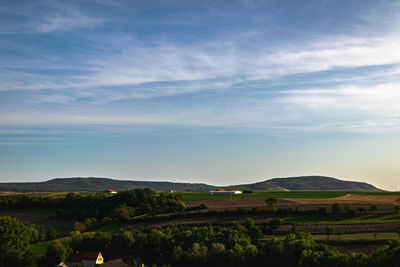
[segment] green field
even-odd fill
[[[30,247],[31,249],[34,254],[42,256],[46,254],[47,248],[51,243],[55,241],[54,239],[53,241],[39,242],[41,243],[31,244]],[[69,238],[67,237],[59,239],[58,239],[64,246],[70,242]]]
[[[240,199],[263,198],[267,198],[271,197],[280,198],[330,198],[344,196],[350,192],[328,191],[323,192],[321,191],[300,191],[282,192],[256,192],[249,194],[243,194],[231,195],[232,199]],[[195,192],[193,193],[183,193],[183,201],[194,201],[205,200],[224,199],[228,199],[231,197],[228,195],[211,195],[206,192]]]

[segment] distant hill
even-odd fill
[[[5,192],[99,192],[109,188],[119,191],[137,188],[150,188],[157,191],[168,191],[172,190],[176,191],[199,192],[203,192],[218,189],[216,188],[243,190],[247,189],[254,190],[285,191],[289,190],[292,191],[301,190],[303,191],[312,190],[358,191],[381,191],[370,184],[359,182],[345,181],[334,178],[321,176],[303,176],[301,177],[277,178],[250,184],[232,185],[219,187],[202,183],[177,183],[173,182],[141,181],[117,180],[106,178],[98,178],[94,177],[84,178],[58,178],[43,182],[17,183],[0,183],[0,191]]]
[[[381,191],[381,190],[367,183],[362,182],[346,181],[340,180],[335,178],[322,176],[304,176],[300,177],[278,178],[267,180],[272,184],[291,191],[300,190],[323,190],[346,191]]]
[[[0,191],[11,192],[99,192],[109,188],[118,191],[137,188],[150,188],[157,191],[168,191],[172,190],[181,191],[187,191],[202,192],[216,189],[216,187],[200,183],[185,183],[140,181],[117,180],[106,178],[100,178],[91,177],[87,178],[58,178],[43,182],[19,183],[0,183]]]
[[[270,182],[270,180],[266,180],[266,181],[259,182],[251,184],[248,184],[234,185],[222,187],[222,188],[226,189],[237,190],[258,190],[277,191],[283,191],[287,189],[282,188],[279,186]]]

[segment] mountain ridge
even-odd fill
[[[173,191],[201,192],[218,189],[253,190],[280,191],[311,191],[315,190],[322,191],[382,191],[366,182],[346,181],[331,177],[321,176],[299,176],[297,177],[275,178],[254,183],[224,186],[218,186],[201,183],[190,183],[159,181],[148,181],[118,180],[109,178],[95,177],[84,177],[56,178],[42,182],[0,183],[0,191],[7,192],[100,192],[108,188],[119,191],[136,188],[148,188],[158,191],[166,191],[175,190]]]

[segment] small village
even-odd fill
[[[77,251],[70,254],[65,263],[64,260],[58,264],[57,267],[95,267],[99,266],[106,267],[128,267],[131,265],[126,264],[121,257],[112,257],[108,260],[106,262],[104,258],[100,252],[87,252],[81,253]],[[141,262],[140,257],[136,257],[128,260],[137,262],[137,266],[145,266]]]

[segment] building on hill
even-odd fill
[[[79,251],[70,254],[68,258],[66,263],[68,267],[81,266],[89,267],[93,267],[104,264],[104,259],[101,253],[99,252],[91,252],[79,253]]]
[[[102,192],[104,193],[115,194],[118,192],[112,189],[107,189]]]
[[[242,191],[232,191],[234,190],[230,191],[221,190],[217,191],[209,191],[210,196],[211,195],[218,194],[242,194]]]

